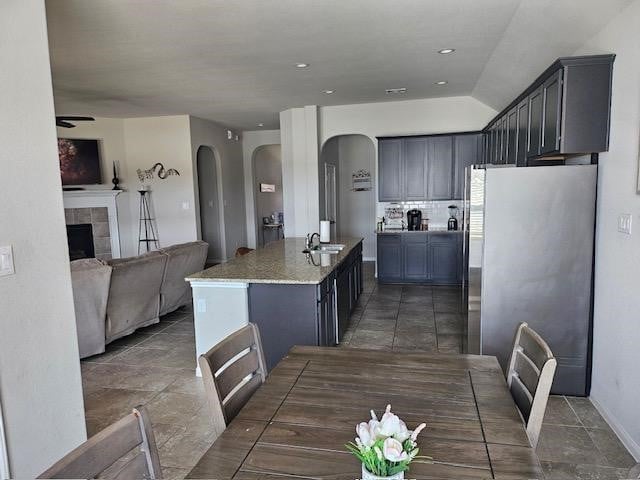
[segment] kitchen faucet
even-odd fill
[[[320,237],[319,233],[315,233],[311,234],[308,233],[306,236],[305,245],[307,250],[311,249],[313,245],[313,240],[315,236],[318,236],[318,239],[320,239]]]

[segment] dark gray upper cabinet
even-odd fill
[[[379,144],[379,201],[403,201],[403,162],[402,155],[403,139],[380,139]]]
[[[559,70],[556,74],[552,75],[543,85],[543,94],[544,102],[540,154],[549,154],[560,150],[560,137],[561,133],[560,128],[561,107],[562,93],[561,88],[563,71]]]
[[[428,198],[427,165],[427,140],[423,137],[409,137],[404,140],[403,152],[404,156],[404,165],[403,169],[404,175],[404,199],[409,200],[425,200]]]
[[[488,137],[488,161],[495,164],[507,162],[522,166],[530,164],[529,159],[566,155],[602,152],[608,151],[612,71],[615,55],[595,55],[591,56],[560,58],[548,68],[517,98],[485,127],[484,132]],[[516,139],[511,137],[514,108],[517,110],[517,130]],[[524,128],[527,132],[525,149],[523,144]],[[515,159],[511,149],[515,140]],[[526,158],[521,155],[526,151]]]
[[[538,156],[540,153],[543,115],[544,96],[542,87],[538,87],[528,98],[529,110],[529,120],[527,150],[527,157],[533,157]]]
[[[529,106],[528,99],[524,99],[517,107],[517,123],[516,146],[515,162],[517,166],[527,166],[527,148],[529,117]]]
[[[428,200],[447,200],[452,198],[453,194],[453,140],[452,136],[447,135],[445,136],[437,136],[427,137],[427,166]]]
[[[505,132],[506,136],[505,143],[505,163],[514,165],[516,164],[518,131],[518,110],[516,106],[506,114],[506,128]]]
[[[454,186],[453,199],[462,199],[464,194],[465,170],[470,165],[482,163],[483,138],[482,134],[462,134],[453,136],[454,142]]]

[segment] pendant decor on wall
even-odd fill
[[[371,175],[369,171],[365,170],[358,170],[352,174],[352,191],[370,191],[372,188]]]

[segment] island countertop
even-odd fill
[[[270,243],[266,247],[257,249],[245,255],[233,259],[223,264],[216,265],[200,272],[191,275],[185,279],[190,282],[227,282],[250,283],[305,284],[319,284],[336,268],[363,239],[354,237],[339,237],[331,242],[346,245],[338,254],[320,253],[310,254],[312,258],[308,259],[306,254],[302,253],[305,248],[305,238],[288,238]],[[321,260],[321,254],[328,263],[328,266],[320,266]]]

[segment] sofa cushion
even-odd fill
[[[178,308],[191,302],[191,291],[189,283],[185,281],[185,277],[203,269],[206,261],[208,246],[206,242],[198,241],[175,245],[162,249],[161,252],[167,256],[167,262],[163,282],[161,288],[161,298],[160,315],[166,314]]]
[[[107,308],[106,337],[107,343],[131,333],[136,329],[159,322],[160,287],[163,279],[167,256],[159,252],[155,251],[140,256],[121,259],[115,259],[107,262],[113,268]]]
[[[72,261],[70,265],[78,341],[80,358],[83,358],[105,352],[105,326],[106,312],[112,268],[101,261],[96,259],[81,259]]]

